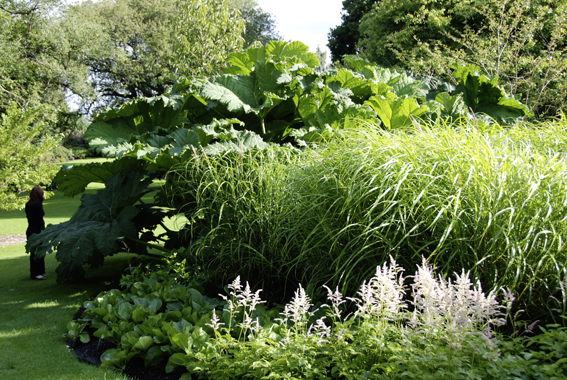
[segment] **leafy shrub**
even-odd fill
[[[41,107],[26,109],[19,109],[15,103],[9,106],[4,113],[0,115],[0,210],[9,211],[23,208],[28,198],[21,193],[29,191],[36,185],[43,183],[50,183],[58,168],[53,164],[51,153],[57,143],[56,139],[47,136],[37,143],[33,140],[47,128],[45,122],[39,121],[45,109]]]
[[[72,150],[62,145],[56,147],[53,151],[53,156],[59,161],[69,161],[74,159],[75,158]]]
[[[358,46],[369,60],[386,67],[401,67],[420,75],[439,77],[450,77],[451,68],[455,63],[479,66],[484,74],[490,77],[499,77],[503,87],[510,95],[520,99],[540,116],[556,116],[558,112],[566,107],[567,89],[565,78],[567,70],[566,49],[567,3],[563,1],[531,0],[498,0],[457,2],[442,0],[433,2],[424,0],[412,1],[401,0],[395,2],[379,1],[365,16],[360,24],[361,39]]]
[[[69,148],[72,152],[74,159],[84,159],[88,157],[91,157],[91,152],[88,148],[81,146],[73,146]]]

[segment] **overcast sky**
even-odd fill
[[[328,51],[327,44],[327,35],[332,27],[339,25],[341,21],[342,0],[257,0],[262,9],[272,14],[277,24],[276,29],[284,40],[301,41],[310,47],[310,51],[314,51],[318,45],[322,50]]]

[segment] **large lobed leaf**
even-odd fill
[[[152,223],[140,215],[141,209],[134,206],[148,191],[151,180],[147,178],[144,171],[138,170],[129,172],[120,171],[106,181],[106,187],[95,194],[83,194],[80,207],[69,221],[56,225],[48,225],[46,229],[39,234],[35,234],[27,241],[26,248],[27,252],[34,251],[38,257],[42,257],[49,253],[57,251],[56,257],[60,264],[57,270],[58,276],[58,281],[71,281],[83,276],[84,272],[83,265],[88,264],[95,267],[103,263],[104,257],[115,254],[121,250],[121,243],[129,240],[137,241],[140,229]]]
[[[123,105],[118,109],[109,111],[98,116],[85,133],[85,138],[91,147],[102,153],[109,153],[108,147],[115,146],[129,141],[132,135],[137,136],[150,131],[154,131],[160,128],[168,129],[181,126],[189,121],[182,110],[185,100],[183,96],[176,93],[150,98],[139,98]]]
[[[65,196],[73,197],[78,194],[83,193],[89,183],[106,183],[106,181],[120,171],[130,172],[140,169],[144,169],[145,163],[131,157],[104,163],[95,163],[83,165],[77,165],[69,167],[65,166],[59,171],[53,181],[57,186],[59,191],[62,191]]]
[[[459,83],[455,91],[463,94],[463,99],[466,106],[474,113],[486,114],[498,122],[502,123],[506,123],[519,117],[524,117],[533,116],[533,113],[529,110],[527,106],[508,96],[503,89],[498,86],[498,78],[496,77],[490,80],[484,75],[480,75],[478,67],[470,65],[468,66],[453,66],[454,71],[453,75]]]

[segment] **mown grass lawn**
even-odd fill
[[[79,362],[67,347],[63,336],[66,332],[66,326],[84,302],[103,289],[116,286],[115,282],[128,262],[128,254],[120,254],[107,259],[104,266],[96,270],[89,270],[84,281],[76,284],[57,284],[55,270],[58,265],[54,255],[47,255],[46,260],[46,269],[47,281],[38,281],[29,279],[29,257],[25,252],[25,244],[0,247],[0,380],[13,380],[32,379],[36,380],[53,379],[61,380],[100,379],[127,379],[127,377],[109,370],[103,370],[91,365]],[[56,192],[53,197],[45,201],[46,224],[55,224],[68,220],[80,204],[80,197],[70,198],[64,197]],[[24,211],[17,211],[8,213],[0,214],[0,235],[25,233],[27,223]],[[96,191],[95,187],[88,191]]]
[[[29,279],[29,256],[25,254],[24,243],[7,247],[0,248],[0,380],[43,379],[71,380],[86,379],[127,379],[124,376],[77,361],[72,351],[67,348],[63,335],[66,331],[66,326],[84,301],[104,288],[111,286],[126,262],[125,256],[111,258],[105,266],[96,271],[89,271],[89,277],[79,284],[67,285],[57,284],[55,280],[55,270],[57,263],[53,254],[46,258],[47,281],[38,281]]]

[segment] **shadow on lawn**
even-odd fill
[[[36,376],[44,370],[46,378],[53,379],[54,371],[57,377],[63,379],[75,379],[78,373],[83,372],[73,352],[69,350],[63,336],[66,332],[67,323],[72,320],[77,311],[84,301],[91,299],[101,291],[117,287],[120,275],[128,263],[127,257],[110,258],[106,264],[96,270],[88,270],[85,280],[72,284],[57,284],[54,269],[57,264],[54,257],[46,258],[47,282],[29,279],[29,256],[23,253],[23,245],[13,248],[22,250],[22,254],[2,259],[0,250],[0,335],[2,343],[0,345],[0,379],[44,378]]]

